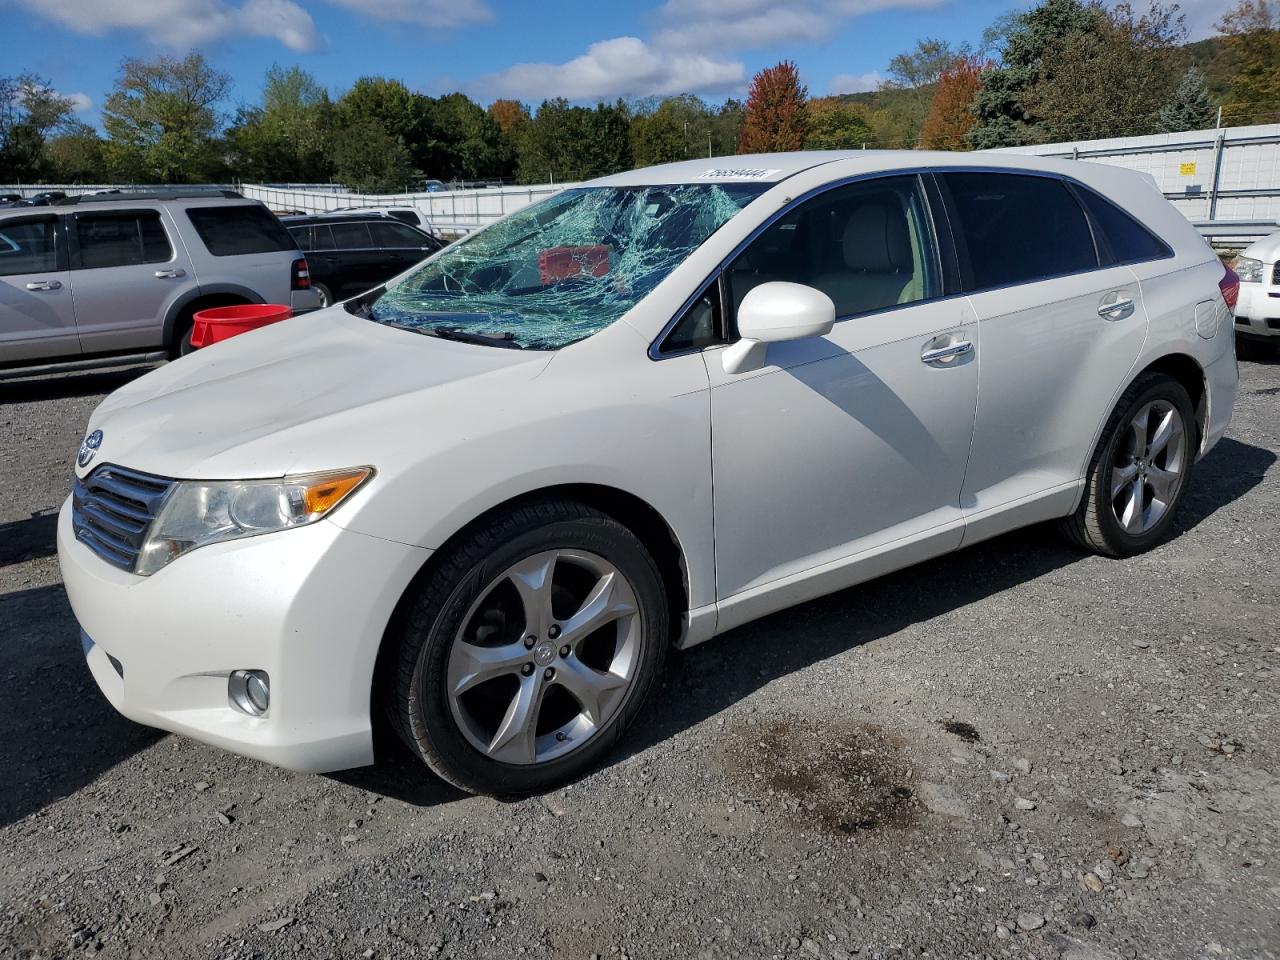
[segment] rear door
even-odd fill
[[[374,245],[367,221],[340,221],[329,224],[334,248],[317,254],[326,265],[325,273],[333,278],[331,290],[337,299],[342,300],[364,293],[395,273],[388,271],[384,254]]]
[[[1012,172],[963,171],[939,174],[960,262],[962,284],[979,319],[981,346],[978,398],[973,445],[961,498],[967,514],[967,541],[1025,523],[1066,514],[1073,505],[1097,432],[1138,357],[1146,337],[1147,319],[1133,273],[1124,266],[1103,266],[1091,224],[1073,190],[1061,178]]]
[[[76,328],[65,239],[65,219],[52,214],[41,214],[0,219],[0,364],[47,359],[65,358],[81,352]]]
[[[85,354],[157,347],[163,343],[165,317],[173,303],[194,285],[190,260],[165,212],[157,207],[75,212],[70,219],[71,268],[72,292],[81,344]]]

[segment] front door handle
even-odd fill
[[[1098,315],[1104,319],[1113,321],[1126,318],[1134,313],[1134,300],[1129,297],[1122,296],[1114,300],[1105,301],[1098,306]]]
[[[27,290],[32,291],[52,291],[61,289],[62,283],[57,280],[44,280],[40,281],[30,282],[25,285]]]
[[[154,274],[156,278],[165,279],[175,279],[185,277],[185,270],[177,268],[175,269],[166,269],[156,270]]]
[[[945,346],[923,350],[920,356],[921,362],[928,364],[951,360],[972,353],[974,348],[971,341],[958,341]]]

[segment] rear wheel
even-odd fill
[[[1185,492],[1198,441],[1197,426],[1188,392],[1178,381],[1161,374],[1149,374],[1139,378],[1121,398],[1110,419],[1090,465],[1085,494],[1077,511],[1063,522],[1064,532],[1081,547],[1112,556],[1129,556],[1146,551],[1160,542],[1168,531]]]
[[[319,295],[321,309],[331,306],[335,302],[331,292],[324,284],[314,283],[311,285]]]
[[[463,789],[505,797],[541,791],[581,774],[611,749],[636,715],[660,673],[668,640],[668,613],[660,575],[652,558],[634,534],[608,516],[571,501],[548,501],[512,510],[460,544],[419,588],[399,630],[397,659],[385,690],[390,715],[405,741],[438,774]]]

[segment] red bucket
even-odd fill
[[[291,317],[293,312],[289,306],[269,304],[246,304],[205,309],[195,313],[191,342],[193,347],[200,348],[228,339],[235,336]]]

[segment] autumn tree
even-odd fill
[[[776,65],[762,70],[753,77],[749,90],[744,119],[739,141],[739,153],[780,152],[801,149],[808,134],[808,89],[800,80],[798,70],[794,62],[784,61]]]
[[[1218,24],[1218,29],[1225,36],[1229,71],[1228,102],[1223,106],[1224,122],[1246,122],[1267,116],[1280,109],[1280,4],[1271,0],[1239,0],[1236,6],[1226,14]]]
[[[488,108],[488,112],[503,134],[509,136],[519,127],[527,123],[531,119],[528,108],[522,103],[513,99],[499,99],[493,101]]]
[[[920,146],[925,149],[946,150],[967,150],[966,136],[976,122],[973,106],[981,85],[981,78],[984,71],[992,68],[993,64],[979,56],[969,55],[957,58],[941,72],[937,80],[929,110],[921,129]]]

